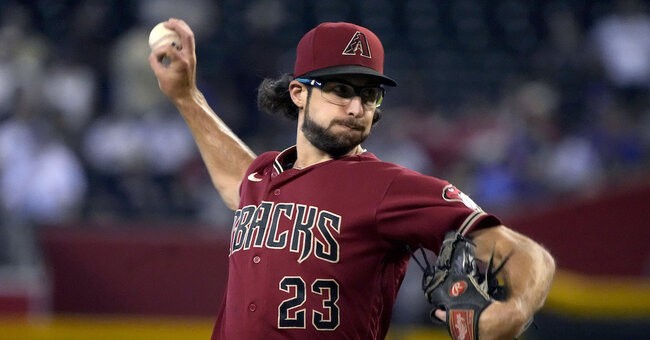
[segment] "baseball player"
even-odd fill
[[[470,198],[449,182],[423,175],[394,164],[383,162],[361,145],[378,119],[386,86],[396,86],[397,82],[383,74],[384,52],[379,38],[367,28],[348,23],[323,23],[306,33],[297,45],[294,73],[263,81],[259,88],[258,103],[261,109],[297,120],[296,144],[280,152],[267,152],[257,156],[240,140],[212,110],[196,85],[195,39],[189,26],[181,20],[169,19],[165,25],[179,34],[182,43],[154,49],[148,59],[162,91],[179,110],[191,130],[216,188],[234,216],[231,234],[227,288],[215,324],[212,339],[384,339],[387,333],[394,303],[412,250],[422,246],[437,253],[447,232],[452,231],[471,238],[476,247],[476,258],[487,259],[494,250],[494,261],[509,259],[501,272],[508,292],[507,300],[492,302],[480,316],[480,339],[513,338],[520,334],[534,314],[543,304],[549,289],[555,266],[552,257],[534,241],[502,225],[498,218],[482,211]],[[434,314],[438,319],[446,320],[446,310],[438,309]],[[170,59],[170,65],[161,64],[163,57]]]

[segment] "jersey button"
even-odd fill
[[[276,189],[274,192],[275,197],[276,196],[280,195],[280,191],[281,193],[280,189]]]
[[[256,264],[260,263],[261,259],[259,256],[254,256],[253,258],[253,262]]]
[[[254,303],[250,303],[248,307],[249,311],[254,312],[256,309],[256,305]]]

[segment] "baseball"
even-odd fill
[[[152,50],[164,45],[169,44],[175,43],[177,47],[180,46],[180,38],[176,32],[165,27],[163,22],[162,22],[154,26],[149,35],[149,45]]]

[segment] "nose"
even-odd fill
[[[354,115],[352,116],[358,117],[362,116],[365,112],[365,109],[362,101],[360,95],[359,97],[358,95],[351,98],[350,102],[347,107],[349,116],[350,115]]]

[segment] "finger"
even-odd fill
[[[443,310],[439,309],[436,309],[434,312],[434,316],[439,320],[443,322],[446,322],[447,317],[447,313]]]
[[[163,69],[168,67],[171,62],[171,58],[169,54],[164,51],[158,51],[154,52],[152,51],[149,56],[148,60],[151,67],[156,74]]]
[[[160,66],[167,67],[171,64],[171,62],[179,58],[179,54],[180,52],[177,45],[173,42],[169,44],[157,47],[150,53],[149,60],[150,64],[154,70],[158,69]]]
[[[157,76],[162,71],[167,66],[163,64],[162,61],[165,57],[165,52],[157,51],[152,51],[149,56],[148,59],[151,68]]]
[[[190,51],[194,51],[195,45],[195,40],[193,32],[187,23],[183,20],[174,18],[170,18],[164,25],[168,28],[174,30],[179,36],[181,40],[181,46],[190,50]]]

